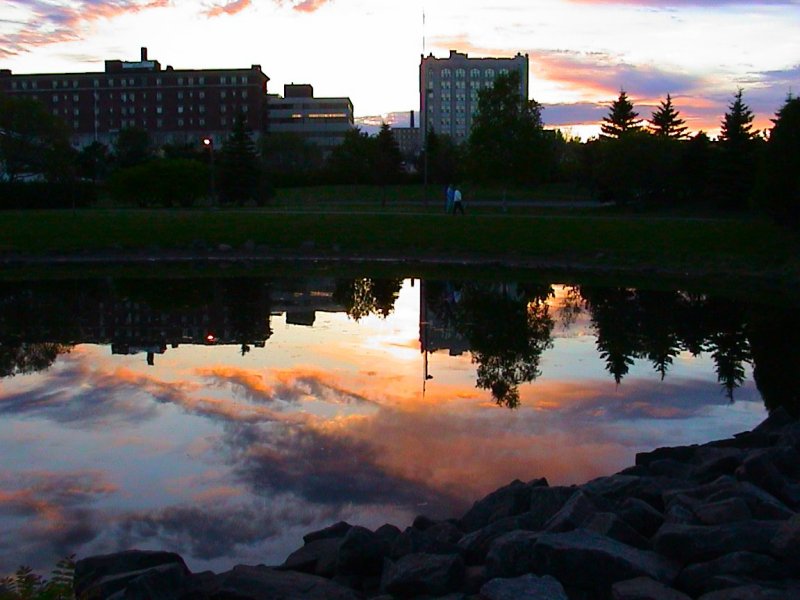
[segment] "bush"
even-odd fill
[[[0,182],[0,209],[65,209],[88,206],[96,202],[96,189],[93,183],[84,181],[62,182],[29,181],[25,182],[16,181],[12,182]]]
[[[112,199],[122,203],[133,203],[143,207],[152,206],[172,206],[177,205],[187,207],[192,206],[198,199],[207,195],[210,184],[208,168],[200,162],[187,159],[161,159],[117,171],[108,179],[107,188]]]

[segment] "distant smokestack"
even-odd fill
[[[141,61],[144,62],[148,60],[147,56],[148,54],[147,47],[141,47]]]
[[[410,112],[410,127],[412,130],[415,126],[415,112],[416,111],[412,110]]]

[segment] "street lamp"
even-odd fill
[[[203,146],[208,149],[209,153],[210,175],[210,195],[212,204],[215,204],[215,184],[214,161],[214,151],[213,138],[207,136],[202,139]]]

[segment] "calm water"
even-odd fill
[[[441,517],[458,515],[484,494],[513,480],[546,476],[551,484],[579,483],[632,465],[635,454],[658,446],[703,442],[750,428],[762,420],[797,370],[798,320],[793,311],[694,294],[516,282],[481,283],[319,278],[152,281],[117,280],[0,284],[0,574],[23,563],[49,569],[61,555],[102,553],[130,547],[170,549],[182,553],[192,569],[224,569],[235,563],[276,563],[301,544],[302,534],[341,519],[374,528],[388,521],[404,528],[418,514]]]

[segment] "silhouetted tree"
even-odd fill
[[[421,154],[418,169],[419,173],[424,173],[425,165],[425,153],[427,153],[428,182],[444,186],[460,179],[459,167],[462,160],[461,148],[454,142],[450,136],[437,134],[433,127],[429,127],[427,135],[425,152]]]
[[[18,344],[6,344],[0,343],[0,378],[42,371],[50,367],[61,354],[69,353],[73,346],[55,343],[27,343],[23,342]]]
[[[255,199],[260,205],[263,201],[259,193],[259,171],[258,160],[252,134],[244,114],[240,113],[235,118],[233,127],[220,152],[218,186],[220,197],[223,203],[236,203],[240,204]]]
[[[275,186],[288,185],[309,185],[319,180],[324,163],[322,151],[317,145],[305,139],[297,133],[269,133],[260,137],[260,154],[263,170],[268,179],[273,182]]]
[[[75,153],[69,142],[69,132],[63,121],[53,115],[39,102],[31,99],[10,97],[0,94],[0,176],[12,182],[30,177],[43,177],[52,182],[69,180],[74,173]]]
[[[375,182],[383,188],[387,185],[400,182],[402,175],[402,157],[396,140],[388,124],[382,123],[380,130],[372,144],[374,153],[372,159]],[[385,189],[381,195],[382,206],[386,204],[386,194]]]
[[[79,176],[90,179],[94,182],[104,179],[110,171],[112,158],[107,146],[97,141],[95,141],[81,149],[77,157],[78,171]]]
[[[341,143],[332,150],[327,162],[327,168],[332,179],[338,183],[359,184],[374,183],[374,175],[372,171],[374,153],[373,148],[374,140],[356,127],[346,132]]]
[[[687,128],[684,120],[679,117],[679,111],[673,106],[670,94],[667,94],[666,100],[662,101],[658,109],[653,112],[649,125],[650,130],[655,136],[679,140],[686,137]]]
[[[721,150],[718,188],[720,204],[728,208],[740,208],[744,207],[752,192],[756,169],[757,135],[752,126],[754,116],[742,98],[743,91],[739,88],[722,121],[719,141]]]
[[[767,209],[779,222],[795,227],[800,227],[800,98],[789,97],[778,112],[765,149],[765,158],[760,172],[757,201],[759,205]]]
[[[800,417],[800,377],[797,372],[800,361],[800,319],[795,310],[777,310],[772,307],[761,307],[752,314],[747,330],[753,363],[753,378],[768,410],[772,411],[779,407],[783,407],[796,417]]]
[[[633,105],[629,99],[624,89],[622,89],[618,98],[610,106],[609,114],[603,118],[601,126],[601,137],[610,138],[619,138],[626,134],[636,132],[641,130],[641,121],[638,113],[634,111]]]
[[[139,165],[145,163],[153,157],[151,142],[149,134],[146,130],[139,128],[134,127],[121,129],[115,141],[114,148],[114,154],[118,168],[127,168]]]
[[[592,324],[596,334],[596,344],[599,355],[606,363],[606,369],[614,378],[618,385],[627,374],[635,359],[641,352],[640,323],[640,308],[635,291],[627,288],[598,288],[581,286],[581,292],[592,314]]]
[[[522,97],[519,72],[513,71],[496,78],[492,87],[480,90],[478,97],[478,111],[474,117],[469,142],[470,176],[482,181],[523,182],[540,182],[550,170],[553,158],[548,151],[551,147],[544,134],[541,115],[542,107],[535,101]]]
[[[683,183],[684,194],[687,200],[697,204],[702,203],[708,203],[711,192],[710,186],[713,180],[713,158],[714,148],[710,140],[705,132],[700,131],[689,140],[682,144],[682,148],[680,172]]]

